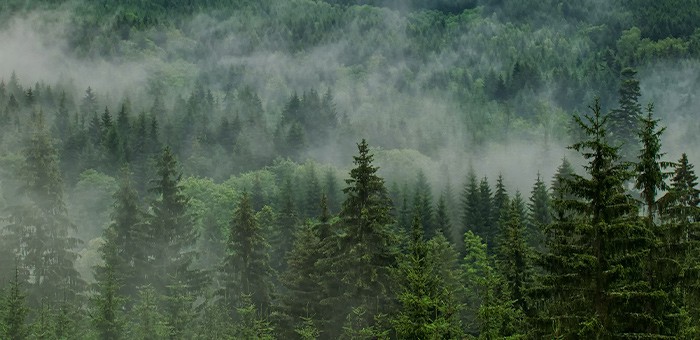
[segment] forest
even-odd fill
[[[700,339],[700,189],[694,167],[700,160],[700,0],[597,0],[565,1],[553,0],[5,0],[0,2],[0,339]]]

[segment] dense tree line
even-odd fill
[[[561,338],[699,338],[700,332],[700,191],[694,168],[685,153],[678,161],[668,160],[661,143],[664,130],[652,104],[644,106],[636,67],[698,56],[697,4],[667,2],[447,1],[105,1],[83,2],[10,0],[0,4],[0,18],[59,8],[69,12],[67,54],[80,60],[102,59],[117,64],[146,56],[160,58],[144,94],[125,96],[110,89],[77,89],[71,81],[24,83],[19,72],[0,82],[0,339],[190,339]],[[552,179],[533,175],[531,190],[508,188],[509,178],[467,170],[454,182],[404,162],[383,173],[377,156],[385,149],[402,149],[400,157],[431,155],[463,135],[456,146],[475,149],[516,136],[551,144],[570,140],[571,160],[563,159]],[[309,80],[297,83],[278,69],[272,76],[243,61],[265,55],[318,62],[328,45],[338,65],[332,71],[312,69]],[[444,100],[451,115],[425,114]]]
[[[112,199],[110,219],[98,245],[100,261],[94,268],[94,279],[86,280],[74,269],[80,245],[66,207],[60,152],[63,140],[54,140],[42,111],[21,115],[46,89],[24,91],[26,104],[9,113],[16,129],[29,132],[11,184],[14,197],[5,207],[2,234],[2,332],[4,339],[41,338],[303,338],[578,338],[662,337],[693,338],[698,336],[698,228],[700,193],[693,167],[684,154],[677,163],[665,160],[660,138],[664,131],[651,103],[642,115],[637,102],[638,85],[632,71],[624,71],[619,107],[606,114],[596,99],[587,114],[574,116],[579,138],[570,147],[585,162],[580,174],[564,159],[549,187],[539,175],[528,197],[507,189],[501,175],[493,187],[487,178],[469,171],[459,198],[443,194],[435,200],[429,177],[418,171],[415,183],[392,194],[378,173],[369,144],[362,139],[342,190],[331,169],[322,181],[315,164],[300,165],[287,161],[232,179],[230,185],[182,177],[182,165],[169,145],[159,150],[158,123],[151,124],[157,144],[143,159],[152,159],[145,171],[144,191],[135,180],[139,161],[126,153],[132,126],[126,102],[115,120],[107,108],[99,117],[93,110],[97,164],[123,165]],[[314,92],[290,99],[288,114],[295,124],[303,120],[295,107],[323,102]],[[61,124],[66,95],[60,95],[54,124]],[[620,120],[636,121],[636,130],[615,130]],[[89,89],[82,104],[84,111],[92,105]],[[448,206],[456,208],[460,219],[452,221]]]

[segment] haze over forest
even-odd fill
[[[406,0],[151,0],[5,0],[0,3],[0,339],[298,339],[587,338],[700,338],[700,195],[692,166],[700,161],[700,28],[700,1]]]

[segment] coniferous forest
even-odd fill
[[[700,1],[598,0],[564,1],[541,0],[5,0],[0,2],[0,339],[700,339],[700,189],[694,166],[700,159]]]

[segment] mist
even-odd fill
[[[85,284],[84,296],[97,296],[92,285],[104,283],[101,270],[111,261],[106,251],[121,220],[117,209],[131,206],[142,226],[152,226],[164,193],[157,186],[167,152],[172,151],[174,178],[184,198],[182,218],[197,237],[176,254],[195,253],[189,267],[216,274],[231,251],[236,216],[250,194],[252,210],[265,238],[255,249],[265,249],[273,273],[270,284],[282,295],[295,291],[285,274],[298,254],[293,252],[299,234],[321,242],[319,231],[331,224],[338,236],[348,232],[341,211],[360,142],[366,140],[381,179],[394,200],[390,213],[403,253],[410,232],[408,204],[428,216],[437,210],[438,199],[449,191],[447,206],[451,227],[444,235],[462,258],[468,203],[468,176],[472,173],[494,188],[500,175],[510,198],[519,191],[525,202],[521,215],[528,228],[533,229],[534,182],[539,178],[549,189],[563,158],[571,162],[576,173],[586,176],[586,160],[568,147],[582,136],[572,117],[591,113],[589,106],[599,97],[605,113],[618,109],[622,70],[630,66],[636,70],[642,108],[651,102],[662,127],[662,161],[676,162],[684,152],[692,165],[700,163],[700,121],[698,117],[700,78],[696,35],[677,33],[657,39],[639,19],[637,4],[590,0],[578,3],[497,1],[422,2],[277,0],[220,2],[205,0],[189,4],[67,1],[37,1],[33,4],[0,6],[6,21],[0,25],[0,140],[0,236],[13,235],[18,207],[52,199],[55,192],[34,193],[26,175],[32,149],[48,134],[47,154],[60,182],[60,210],[70,222],[65,233],[78,241],[71,247],[75,267]],[[270,316],[270,323],[296,337],[296,321],[284,319],[295,303],[264,300],[265,292],[249,303]],[[205,308],[213,307],[226,281],[214,274],[203,294],[188,296]],[[133,277],[121,293],[138,302],[149,279]],[[323,320],[323,332],[339,336],[347,311],[339,319]],[[477,335],[475,311],[460,316],[467,334]],[[31,289],[41,290],[30,269],[20,273]],[[132,186],[135,204],[118,204],[126,194],[125,182]],[[490,257],[495,256],[494,235],[482,235]],[[237,309],[245,299],[226,306],[237,321],[244,320]],[[171,288],[165,280],[153,284],[158,295]],[[9,262],[0,261],[0,274],[11,273]],[[497,229],[504,215],[489,216]],[[40,294],[32,290],[30,304],[39,301]],[[6,246],[0,257],[20,249]],[[286,309],[273,312],[272,304],[286,305]],[[540,252],[543,244],[527,239]],[[537,231],[527,230],[528,237],[537,238]],[[323,195],[327,212],[318,205]],[[435,235],[424,225],[426,237]]]

